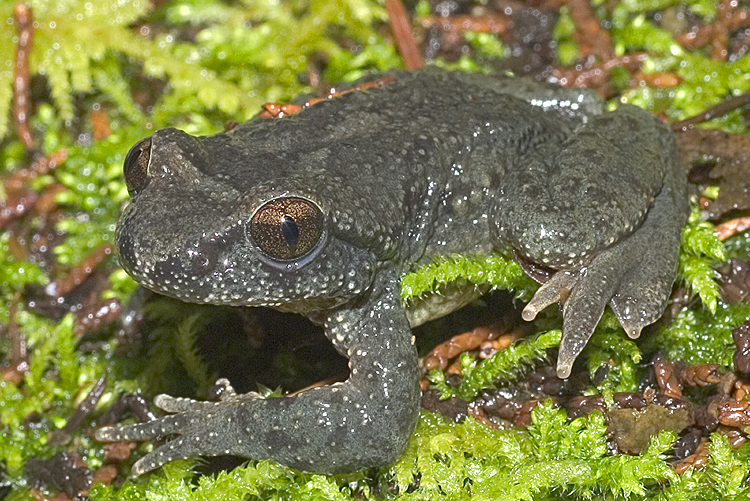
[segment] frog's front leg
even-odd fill
[[[510,247],[532,261],[561,270],[540,288],[524,310],[524,318],[530,320],[546,306],[559,301],[563,306],[563,333],[556,372],[560,378],[569,377],[573,363],[585,346],[609,302],[629,337],[638,337],[640,330],[660,317],[668,300],[675,274],[681,229],[687,217],[687,198],[685,192],[685,176],[680,167],[672,134],[665,126],[642,110],[624,105],[614,112],[592,118],[561,146],[545,145],[528,154],[517,168],[510,171],[493,207],[493,230],[499,247]]]
[[[410,329],[398,300],[398,279],[393,279],[373,291],[369,298],[357,307],[329,312],[324,320],[326,333],[339,351],[349,357],[350,377],[346,382],[307,390],[293,397],[273,398],[255,398],[249,395],[230,396],[219,402],[201,402],[159,395],[154,402],[166,411],[176,413],[151,422],[122,427],[108,427],[97,430],[96,439],[104,441],[145,440],[164,435],[179,435],[133,464],[133,474],[140,475],[171,461],[197,455],[236,455],[256,459],[271,459],[300,470],[329,473],[347,472],[390,463],[398,459],[405,449],[416,425],[419,409],[418,361]]]

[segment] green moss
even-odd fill
[[[664,89],[641,86],[630,88],[620,87],[623,92],[617,102],[630,102],[653,112],[664,113],[672,120],[680,120],[696,114],[732,95],[738,95],[750,89],[750,55],[743,55],[730,62],[713,60],[706,50],[687,51],[680,46],[669,32],[650,21],[647,15],[668,5],[685,5],[693,12],[709,22],[715,17],[718,3],[712,0],[701,0],[693,2],[679,2],[671,0],[633,0],[618,3],[611,14],[612,28],[611,33],[616,53],[620,55],[636,51],[647,51],[648,57],[641,68],[645,73],[658,72],[672,72],[680,77],[680,83],[674,88]],[[732,132],[743,132],[747,129],[738,113],[716,119],[717,126]]]
[[[747,260],[750,259],[750,231],[746,231],[733,236],[724,242],[724,243],[729,258],[743,259]]]
[[[88,495],[94,501],[129,501],[146,499],[175,500],[198,499],[203,500],[242,501],[248,499],[299,499],[343,501],[353,499],[331,478],[319,475],[299,473],[266,461],[253,463],[211,476],[201,477],[196,484],[191,482],[193,462],[179,461],[164,466],[156,473],[142,479],[131,480],[115,492],[110,486],[96,485]]]
[[[480,61],[485,58],[490,60],[497,59],[506,59],[510,54],[510,48],[503,43],[498,37],[492,34],[467,31],[462,34],[466,40],[477,52],[477,57]]]
[[[55,253],[60,264],[64,266],[74,266],[99,245],[107,243],[114,245],[114,231],[122,206],[128,199],[127,191],[123,182],[121,165],[131,146],[149,133],[144,127],[124,127],[115,132],[106,139],[87,148],[75,147],[68,147],[68,160],[55,171],[55,179],[67,188],[56,197],[57,202],[64,207],[70,207],[88,214],[87,218],[69,217],[58,223],[57,228],[66,235],[65,241],[55,248]]]
[[[419,268],[414,272],[407,275],[401,280],[401,300],[407,302],[413,298],[436,291],[443,285],[460,282],[467,282],[477,285],[489,285],[494,288],[514,291],[518,298],[528,300],[537,286],[521,269],[515,260],[505,258],[497,254],[468,256],[454,255],[437,257],[430,263]]]
[[[503,500],[544,499],[564,490],[573,498],[596,492],[604,497],[615,496],[644,495],[647,487],[676,477],[663,459],[674,438],[672,433],[663,433],[653,439],[647,451],[641,456],[608,456],[606,448],[606,426],[600,412],[568,422],[564,412],[545,401],[531,412],[532,423],[524,433],[518,430],[492,431],[468,418],[463,424],[455,424],[425,412],[407,453],[394,467],[402,493],[414,480],[407,474],[399,474],[399,469],[421,472],[419,488],[406,495],[405,499],[499,499]]]
[[[561,64],[566,65],[574,64],[578,60],[580,56],[578,44],[574,39],[576,28],[575,24],[570,14],[570,10],[567,6],[563,6],[560,10],[560,16],[552,34],[558,46],[556,54],[557,59]]]
[[[40,84],[31,126],[43,152],[67,148],[68,160],[53,173],[34,180],[32,187],[41,190],[57,181],[67,188],[57,198],[66,215],[56,229],[65,233],[65,241],[55,249],[63,274],[99,245],[111,242],[118,215],[127,195],[121,176],[121,162],[132,144],[161,126],[177,126],[193,134],[217,133],[227,119],[243,120],[255,114],[263,101],[286,101],[310,90],[303,73],[325,60],[323,79],[335,82],[402,65],[395,51],[384,39],[385,10],[379,1],[361,0],[267,2],[255,0],[162,2],[156,11],[145,0],[30,1],[36,23],[30,70]],[[722,436],[710,437],[708,468],[676,477],[663,460],[674,436],[660,433],[641,456],[607,456],[603,418],[598,414],[568,422],[562,412],[545,403],[533,412],[529,430],[493,431],[469,419],[458,425],[425,411],[405,457],[391,467],[344,476],[303,474],[268,462],[252,462],[231,471],[196,478],[192,472],[197,461],[171,463],[145,478],[131,478],[120,488],[98,485],[91,490],[91,499],[378,499],[397,496],[402,499],[741,499],[748,470],[748,445],[732,452]],[[70,445],[49,448],[47,434],[61,427],[100,376],[107,372],[110,381],[100,406],[110,404],[121,390],[174,391],[179,378],[190,381],[195,395],[205,391],[214,376],[195,351],[195,333],[207,321],[206,312],[154,303],[149,314],[157,319],[148,355],[132,363],[114,355],[114,343],[94,354],[78,352],[70,315],[58,324],[20,308],[16,320],[33,353],[30,369],[20,387],[0,380],[0,456],[10,500],[32,499],[22,468],[27,459],[69,449],[79,451],[92,468],[101,465],[102,447],[78,433]],[[716,17],[716,0],[628,0],[613,6],[595,1],[595,15],[611,24],[616,54],[647,51],[643,72],[674,72],[682,80],[674,89],[628,88],[631,76],[622,69],[613,70],[612,84],[623,92],[621,99],[677,120],[750,89],[750,54],[728,62],[711,60],[708,50],[686,51],[650,19],[654,11],[679,4],[709,22]],[[705,307],[686,309],[642,344],[644,354],[659,348],[671,359],[732,365],[731,329],[750,316],[750,306],[720,304],[714,268],[725,259],[722,248],[695,210],[684,232],[679,271]],[[405,302],[453,282],[469,282],[510,290],[526,301],[537,287],[514,261],[494,256],[444,257],[403,278],[401,295]],[[499,380],[519,377],[520,367],[545,357],[546,349],[559,341],[558,316],[545,311],[535,325],[545,331],[481,363],[463,356],[464,380],[458,388],[449,388],[434,373],[432,378],[445,394],[468,398]],[[592,376],[602,366],[610,367],[604,381],[586,392],[610,394],[637,389],[636,367],[642,356],[637,344],[625,337],[613,316],[607,312],[583,354]],[[0,235],[0,321],[7,325],[10,301],[28,285],[51,281],[38,266],[14,257],[8,233]],[[580,56],[570,13],[564,10],[554,34],[558,44],[557,61],[572,64]],[[9,173],[25,164],[24,149],[10,137],[10,120],[0,121],[0,168]],[[0,4],[0,54],[14,55],[16,28],[11,18],[14,1]],[[113,132],[106,140],[88,143],[86,115],[92,109],[105,109]],[[472,33],[466,36],[480,56],[502,58],[508,50],[494,37]],[[111,275],[107,296],[126,301],[136,286],[120,269]],[[12,63],[0,68],[0,116],[10,117]],[[728,256],[749,258],[750,231],[726,242]],[[712,124],[737,133],[746,129],[740,112],[716,120]],[[489,71],[465,55],[452,68]],[[7,358],[12,343],[2,335],[0,349]],[[418,6],[423,15],[430,7],[423,0]]]
[[[148,316],[158,320],[158,324],[150,331],[148,358],[149,362],[137,376],[141,387],[150,394],[163,393],[179,394],[185,396],[196,395],[205,399],[208,390],[216,378],[207,365],[197,354],[197,336],[201,329],[211,321],[214,316],[219,315],[221,311],[211,307],[191,305],[172,300],[166,299],[152,302],[148,306],[146,312]]]
[[[154,118],[158,127],[172,123],[176,116],[200,110],[219,112],[226,119],[246,120],[256,113],[265,101],[285,101],[309,89],[299,83],[297,75],[305,70],[314,54],[327,54],[330,81],[354,80],[367,71],[388,69],[401,62],[372,25],[385,19],[385,10],[378,3],[368,0],[269,2],[243,2],[230,6],[218,1],[169,3],[160,11],[149,13],[149,2],[134,0],[91,3],[86,0],[51,1],[39,0],[29,2],[36,22],[30,64],[31,74],[47,77],[56,112],[62,120],[71,121],[75,116],[74,101],[76,96],[99,94],[116,105],[120,112],[131,121],[143,120],[143,115],[131,97],[137,89],[128,79],[137,68],[150,78],[168,80],[169,86],[154,107]],[[203,26],[193,43],[183,41],[170,30],[152,37],[140,35],[129,27],[137,22],[149,20],[154,23],[168,22],[174,25],[199,24]],[[0,19],[8,19],[0,27],[0,53],[14,54],[17,28],[12,20],[13,2],[5,2],[0,8]],[[0,117],[9,115],[13,73],[9,65],[0,71]],[[361,45],[359,50],[351,51],[337,43],[345,38]],[[0,139],[9,132],[9,122],[1,121]]]
[[[702,220],[698,208],[694,205],[687,224],[682,233],[682,245],[679,260],[679,271],[692,291],[698,294],[702,302],[711,312],[715,312],[720,294],[720,286],[717,280],[717,274],[714,269],[719,264],[725,262],[727,258],[723,245],[715,235],[713,225],[708,222]]]
[[[105,371],[105,363],[101,356],[81,356],[75,347],[76,340],[73,334],[72,316],[68,315],[62,321],[55,323],[29,315],[19,316],[20,327],[26,332],[34,332],[36,336],[29,340],[35,349],[21,387],[0,378],[0,430],[0,461],[5,465],[6,471],[15,485],[22,485],[22,468],[27,459],[38,456],[47,457],[66,448],[64,446],[52,447],[47,446],[48,434],[63,426],[75,407]],[[82,447],[92,447],[91,458],[91,465],[96,465],[96,458],[102,451],[83,436],[78,439]],[[39,417],[37,422],[29,422],[28,418],[35,415]]]
[[[435,388],[439,390],[442,399],[456,397],[466,400],[471,400],[482,390],[492,387],[497,380],[509,380],[517,378],[522,373],[523,369],[547,357],[547,349],[558,346],[562,335],[561,331],[557,330],[533,336],[500,351],[478,364],[466,352],[461,356],[462,380],[459,386],[453,387],[447,385],[444,373],[438,370],[432,370],[429,374],[429,379]]]
[[[731,305],[719,303],[715,314],[702,310],[684,310],[680,312],[672,323],[660,329],[657,333],[646,340],[643,346],[644,351],[653,351],[657,349],[662,349],[669,360],[681,360],[690,364],[715,363],[729,367],[733,366],[732,359],[735,349],[731,333],[734,328],[750,318],[750,304],[746,303]]]

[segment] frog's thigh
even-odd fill
[[[665,171],[669,169],[673,150],[669,145],[672,133],[646,112],[630,106],[624,106],[613,112],[593,117],[562,145],[543,143],[527,153],[510,167],[497,193],[490,212],[492,218],[491,231],[498,247],[515,249],[534,262],[556,268],[570,268],[585,262],[590,255],[611,245],[624,235],[628,234],[642,222],[654,198],[662,187]]]

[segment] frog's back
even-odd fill
[[[242,159],[228,159],[221,167],[223,175],[232,176],[241,192],[292,180],[309,186],[323,199],[346,214],[341,217],[375,229],[360,235],[365,240],[376,238],[377,233],[387,232],[392,241],[400,241],[401,252],[412,257],[454,252],[489,251],[491,247],[486,218],[489,201],[507,171],[528,149],[546,143],[562,141],[576,125],[602,110],[599,100],[588,94],[509,77],[446,72],[435,68],[416,72],[395,73],[381,87],[356,90],[309,107],[298,114],[280,119],[255,119],[228,133],[210,139],[234,142],[233,151],[242,151],[242,145],[252,144],[252,151]],[[382,251],[390,256],[393,245]],[[244,170],[234,175],[230,169]]]

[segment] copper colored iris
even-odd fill
[[[290,197],[277,199],[267,203],[257,210],[251,221],[251,234],[254,241],[261,251],[273,259],[282,260],[292,260],[303,256],[313,250],[320,239],[323,229],[323,215],[317,205],[306,199]]]

